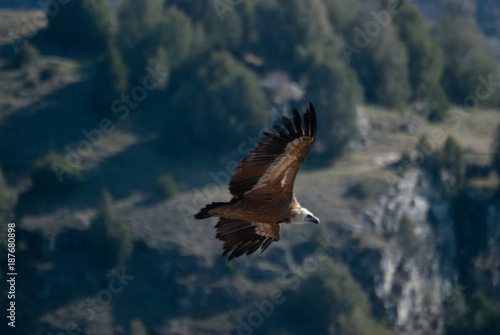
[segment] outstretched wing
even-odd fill
[[[265,133],[265,137],[261,139],[256,149],[252,151],[243,160],[233,175],[229,184],[229,190],[234,197],[241,197],[245,194],[253,193],[257,194],[262,192],[269,193],[275,192],[280,193],[284,196],[290,196],[293,191],[293,183],[298,170],[306,158],[314,142],[316,134],[316,115],[311,102],[309,108],[304,115],[304,124],[297,110],[292,111],[294,124],[286,117],[282,117],[282,121],[286,129],[277,126],[273,128],[279,133]]]
[[[221,218],[218,222],[215,227],[217,231],[216,238],[217,238],[224,242],[223,249],[224,249],[223,256],[231,252],[228,261],[236,257],[239,257],[244,254],[249,255],[253,253],[261,246],[261,252],[265,251],[272,242],[279,240],[279,232],[280,228],[279,224],[256,223],[240,220]]]

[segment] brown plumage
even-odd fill
[[[298,170],[306,158],[315,140],[316,132],[316,116],[313,106],[309,103],[309,108],[304,115],[304,123],[296,109],[293,113],[293,124],[287,117],[282,117],[282,121],[285,128],[274,126],[277,133],[264,133],[265,137],[260,140],[256,149],[250,152],[235,171],[229,183],[229,190],[233,197],[229,202],[220,202],[209,204],[195,215],[195,219],[203,219],[217,215],[220,219],[215,227],[217,232],[216,237],[224,242],[224,251],[223,256],[230,252],[229,260],[244,254],[250,255],[260,247],[262,252],[274,241],[279,241],[280,223],[319,223],[318,219],[306,209],[301,207],[293,193],[293,184]]]

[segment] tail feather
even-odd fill
[[[220,206],[228,204],[227,202],[214,202],[212,203],[207,205],[197,213],[194,217],[199,220],[208,218],[213,216],[215,215],[210,214],[209,211]]]

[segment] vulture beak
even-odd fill
[[[318,224],[320,223],[320,220],[316,217],[314,215],[310,221],[311,223]]]

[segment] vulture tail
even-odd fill
[[[213,216],[215,215],[210,214],[209,211],[220,206],[229,204],[226,202],[214,202],[211,204],[209,204],[198,212],[194,217],[199,220],[208,218]]]

